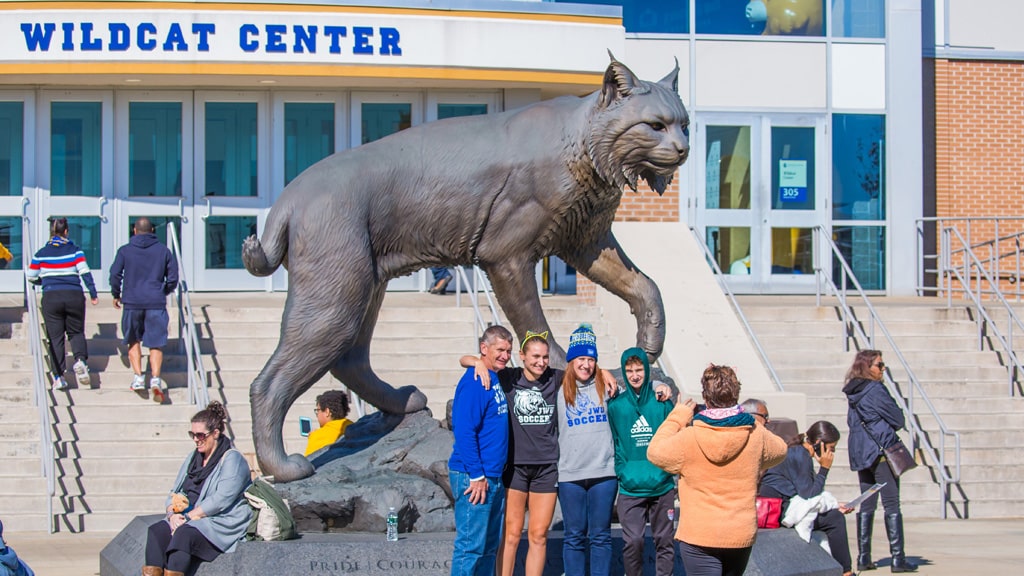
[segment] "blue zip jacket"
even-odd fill
[[[508,450],[508,405],[496,373],[490,372],[491,389],[486,391],[476,378],[474,368],[469,368],[457,385],[452,408],[452,425],[454,437],[453,451],[448,463],[450,470],[467,473],[473,481],[484,477],[495,478],[501,476],[505,466]]]
[[[883,451],[883,447],[888,447],[896,443],[897,438],[896,431],[905,427],[905,419],[902,411],[881,382],[858,378],[854,378],[844,386],[843,391],[847,396],[849,405],[847,419],[850,432],[848,439],[848,448],[851,470],[858,471],[870,468]]]
[[[127,244],[118,249],[110,274],[111,293],[115,299],[120,299],[125,309],[166,309],[166,296],[173,292],[178,282],[178,274],[177,263],[170,250],[158,241],[155,234],[135,234]]]
[[[97,298],[97,292],[92,275],[83,251],[72,242],[61,236],[54,236],[34,255],[26,274],[26,279],[32,283],[41,283],[43,292],[64,290],[81,292],[83,280],[88,290],[91,298]]]

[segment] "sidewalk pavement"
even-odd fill
[[[921,564],[918,574],[925,576],[957,576],[971,574],[1024,574],[1024,554],[1018,546],[1024,541],[1024,518],[991,520],[953,520],[909,519],[905,521],[905,528],[909,558]],[[99,574],[99,552],[116,535],[112,533],[86,533],[82,534],[60,533],[52,535],[39,532],[5,533],[8,544],[41,576],[94,576]],[[879,569],[866,575],[888,574],[888,548],[881,519],[876,519],[873,542],[876,560],[880,561]],[[851,552],[856,555],[856,543],[851,539]],[[848,523],[852,537],[853,521]]]

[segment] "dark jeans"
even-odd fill
[[[447,267],[431,267],[430,269],[435,283],[446,277],[450,277],[451,275]]]
[[[886,514],[896,514],[900,512],[899,479],[894,476],[887,462],[881,456],[868,468],[857,472],[862,493],[876,483],[885,483],[880,492],[883,505]],[[874,513],[877,507],[879,493],[876,493],[863,502],[860,509],[859,513]]]
[[[558,500],[562,511],[564,527],[563,548],[564,576],[584,576],[586,572],[586,549],[589,540],[590,552],[590,575],[595,576],[608,576],[611,568],[612,542],[610,525],[617,489],[617,481],[615,477],[602,478],[568,482],[558,482]]]
[[[52,290],[43,292],[42,301],[42,312],[49,341],[51,358],[56,365],[52,367],[58,376],[63,376],[66,370],[65,332],[71,345],[73,356],[84,361],[88,358],[87,345],[84,333],[85,305],[85,295],[79,290]]]
[[[222,552],[211,543],[193,526],[185,525],[178,528],[172,535],[168,522],[161,520],[149,526],[145,554],[145,565],[165,568],[170,571],[175,571],[187,574],[194,561],[211,561],[217,558]]]
[[[835,509],[818,515],[812,529],[824,532],[827,537],[832,556],[842,567],[844,572],[851,572],[852,566],[845,516]]]
[[[687,576],[740,576],[744,573],[753,547],[739,548],[714,548],[691,545],[681,541],[679,545],[681,559]]]
[[[645,528],[648,521],[651,526],[652,537],[656,552],[656,576],[672,576],[674,565],[673,513],[676,490],[674,489],[659,497],[634,497],[619,493],[617,503],[618,515],[621,526],[624,544],[623,561],[626,576],[641,576],[643,572],[643,559]]]

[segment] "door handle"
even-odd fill
[[[98,205],[98,215],[102,223],[108,222],[108,218],[103,214],[103,208],[107,202],[107,198],[105,196],[100,198]]]
[[[179,212],[179,216],[182,223],[187,223],[188,219],[184,212],[184,198],[180,196],[178,202]]]
[[[204,199],[206,203],[206,214],[200,217],[205,222],[212,214],[212,207],[210,198],[207,196],[205,196]]]

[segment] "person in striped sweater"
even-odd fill
[[[92,305],[98,304],[98,296],[94,281],[83,251],[68,238],[68,218],[50,218],[52,237],[33,257],[26,272],[26,279],[30,282],[43,285],[42,312],[45,324],[53,367],[53,390],[63,390],[68,387],[64,377],[66,367],[65,334],[70,342],[74,359],[73,369],[79,387],[90,387],[91,381],[87,365],[88,351],[84,334],[85,300],[82,288],[83,281],[89,293]]]

